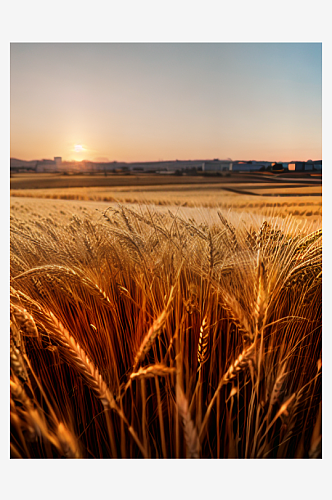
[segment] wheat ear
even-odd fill
[[[64,275],[71,278],[77,283],[86,287],[93,293],[98,295],[110,305],[113,307],[112,303],[105,291],[100,288],[96,283],[86,276],[82,276],[81,274],[70,268],[66,266],[56,265],[46,265],[30,269],[14,277],[14,280],[16,280],[35,275],[40,276],[44,274],[48,275],[50,278],[53,274],[58,275]]]
[[[253,329],[249,321],[246,313],[237,299],[228,293],[224,291],[222,293],[222,304],[225,310],[231,312],[233,318],[231,318],[239,329],[240,333],[244,336],[245,339],[249,339],[251,342],[254,338]]]
[[[98,369],[89,359],[84,351],[67,330],[51,311],[45,313],[53,324],[53,328],[49,333],[57,344],[62,347],[61,352],[67,362],[77,370],[95,394],[101,401],[105,409],[111,409],[115,411],[128,427],[128,430],[139,447],[144,457],[147,457],[146,452],[136,433],[129,423],[123,412],[118,406],[113,396],[106,383],[103,379]]]
[[[131,380],[135,379],[148,378],[153,378],[156,376],[160,376],[164,377],[176,371],[176,368],[167,367],[167,366],[160,364],[155,364],[144,368],[140,367],[138,371],[131,374],[130,377]]]
[[[81,458],[81,456],[77,440],[73,435],[66,427],[63,423],[60,422],[57,429],[57,437],[61,446],[63,453],[66,458]]]
[[[177,383],[176,388],[176,403],[183,422],[184,434],[186,445],[186,454],[187,458],[199,458],[199,454],[200,446],[199,440],[196,428],[194,425],[190,415],[188,402],[182,389],[181,388],[179,383]]]
[[[102,378],[97,367],[91,362],[84,351],[67,330],[51,311],[46,314],[50,319],[54,327],[50,333],[52,337],[59,346],[63,348],[61,351],[68,362],[76,368],[83,377],[93,391],[101,401],[104,407],[114,409],[115,407],[115,401],[113,396],[104,380]]]
[[[34,337],[38,337],[38,331],[34,320],[32,316],[28,313],[26,309],[15,304],[10,304],[10,312],[18,327],[26,335]]]
[[[200,334],[199,338],[197,354],[198,364],[197,372],[200,370],[203,364],[207,359],[208,344],[210,327],[209,329],[207,326],[207,319],[208,318],[204,317],[200,328]]]
[[[285,370],[285,366],[283,366],[278,376],[275,381],[271,394],[270,401],[270,406],[273,406],[278,400],[281,394],[283,385],[288,374]]]
[[[259,254],[258,256],[257,282],[257,295],[255,304],[254,309],[254,316],[256,324],[256,336],[260,331],[263,324],[266,312],[267,298],[267,293],[266,274],[265,267],[261,259]]]
[[[136,354],[134,362],[133,371],[134,372],[136,371],[139,364],[144,358],[151,347],[155,338],[160,334],[167,317],[167,312],[172,299],[174,287],[172,286],[168,302],[165,308],[162,312],[153,323],[148,332],[145,336]]]

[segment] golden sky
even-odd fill
[[[322,159],[322,55],[320,43],[107,43],[11,43],[11,157],[29,160],[61,156],[65,160],[153,161],[158,160],[224,158],[251,160],[282,161]]]

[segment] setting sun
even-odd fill
[[[75,152],[82,152],[83,150],[83,149],[82,145],[78,144],[77,144],[74,146]]]

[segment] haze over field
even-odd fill
[[[318,159],[322,157],[321,137],[322,133],[322,47],[321,43],[118,43],[11,43],[11,157],[29,160],[62,156],[65,160],[134,161],[148,161],[172,159],[226,158],[283,161]]]

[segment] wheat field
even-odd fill
[[[175,210],[114,205],[107,209],[98,209],[98,218],[87,211],[67,217],[26,217],[13,209],[11,217],[11,306],[10,333],[11,437],[11,458],[321,458],[322,369],[321,354],[322,332],[322,230],[303,227],[292,216],[253,218],[216,209],[214,218],[186,217]]]
[[[297,187],[292,190],[288,189],[288,197],[283,197],[278,194],[284,192],[283,188],[275,188],[267,190],[255,188],[252,194],[246,194],[223,190],[213,185],[203,184],[194,188],[190,186],[185,189],[182,185],[169,187],[157,186],[147,186],[134,188],[128,187],[114,187],[110,188],[94,187],[61,188],[17,189],[11,191],[12,201],[39,203],[43,200],[53,200],[59,202],[63,200],[80,202],[85,205],[91,202],[109,205],[114,203],[147,205],[153,205],[159,208],[177,207],[206,208],[227,210],[229,209],[240,214],[244,212],[251,214],[262,214],[269,215],[272,209],[279,217],[286,217],[292,215],[303,219],[321,223],[322,211],[322,196],[311,196],[322,189],[316,186],[303,188]],[[249,190],[244,184],[240,186]],[[303,194],[298,196],[299,191]]]

